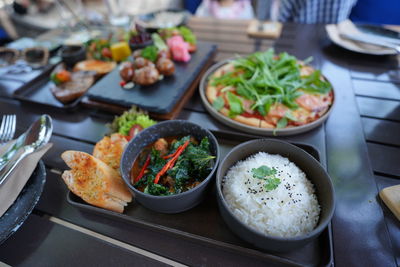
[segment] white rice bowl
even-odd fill
[[[242,161],[238,162],[229,169],[222,182],[222,190],[224,197],[231,212],[243,223],[253,229],[267,235],[279,237],[294,237],[303,235],[312,231],[316,226],[319,219],[320,209],[313,185],[306,177],[304,172],[286,158],[279,155],[274,155],[263,152],[259,152]],[[263,165],[277,169],[275,177],[279,178],[281,182],[276,189],[269,191],[264,188],[265,181],[260,179],[254,178],[251,169],[258,168]]]

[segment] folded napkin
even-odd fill
[[[0,218],[15,201],[32,174],[36,167],[39,161],[46,152],[51,148],[52,144],[49,143],[39,150],[29,155],[19,163],[17,167],[8,178],[4,184],[0,188]],[[2,155],[6,152],[7,148],[11,146],[15,141],[11,141],[0,148],[0,155]]]

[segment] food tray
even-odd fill
[[[137,85],[133,88],[129,90],[123,89],[120,85],[121,78],[119,74],[119,69],[117,68],[108,74],[91,88],[87,94],[89,99],[106,103],[114,104],[128,108],[134,105],[153,113],[166,114],[172,111],[175,106],[190,87],[204,68],[208,67],[208,62],[214,57],[216,49],[216,45],[204,42],[198,42],[196,52],[191,54],[192,58],[188,63],[178,62],[174,62],[175,66],[175,71],[174,75],[165,78],[161,81],[149,86],[143,86]]]
[[[217,69],[226,64],[233,59],[228,59],[217,63],[210,68],[205,74],[202,78],[200,83],[199,90],[200,96],[206,110],[215,118],[222,123],[229,126],[240,130],[248,133],[266,136],[287,136],[294,135],[306,132],[311,130],[321,125],[326,121],[330,114],[333,109],[335,102],[335,93],[333,97],[333,102],[331,106],[328,111],[319,118],[312,122],[305,125],[290,128],[278,129],[271,129],[255,127],[243,124],[229,118],[223,115],[216,110],[209,102],[205,94],[205,90],[208,82],[209,76],[213,74]]]
[[[185,238],[208,246],[226,249],[246,256],[258,258],[266,262],[266,264],[297,266],[311,265],[316,266],[330,266],[333,262],[333,257],[331,225],[326,228],[319,237],[304,247],[290,252],[280,253],[272,253],[263,251],[244,241],[238,237],[228,228],[219,212],[214,189],[209,192],[205,199],[201,204],[190,210],[182,213],[174,214],[163,214],[152,211],[136,203],[130,203],[126,208],[123,215],[87,204],[74,194],[69,192],[67,196],[67,201],[74,206],[82,210],[99,214],[110,218],[132,223],[154,230],[174,235],[178,238]],[[238,136],[227,139],[216,135],[220,145],[221,159],[235,146],[242,142],[250,140],[250,137]],[[293,143],[306,151],[318,160],[320,160],[320,155],[317,149],[312,145],[297,143]]]
[[[23,85],[14,92],[13,97],[21,101],[34,104],[38,104],[62,110],[69,110],[75,108],[79,103],[82,97],[78,98],[75,100],[67,104],[62,103],[56,99],[50,90],[50,87],[52,83],[50,80],[50,76],[55,66],[47,69],[34,79],[30,81]]]

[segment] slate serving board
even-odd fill
[[[136,105],[150,112],[165,114],[170,112],[188,89],[207,63],[209,58],[213,55],[216,49],[216,45],[204,42],[198,42],[196,52],[191,54],[192,58],[188,63],[175,62],[175,72],[173,76],[167,77],[153,85],[149,86],[144,86],[136,85],[132,90],[124,90],[119,84],[121,80],[119,73],[119,69],[117,68],[106,76],[92,87],[87,94],[90,99],[115,104],[126,107]]]

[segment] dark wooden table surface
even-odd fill
[[[336,102],[333,112],[324,126],[306,135],[315,139],[319,146],[322,160],[332,178],[336,193],[336,209],[332,223],[333,263],[339,266],[395,266],[400,264],[400,223],[381,201],[377,195],[379,190],[387,186],[399,184],[400,172],[400,70],[396,57],[378,57],[356,54],[342,49],[331,44],[322,25],[306,25],[286,24],[282,35],[275,45],[276,51],[286,51],[301,58],[314,57],[313,65],[321,70],[334,86]],[[66,168],[59,156],[66,148],[91,152],[94,143],[101,139],[107,130],[104,124],[113,119],[110,115],[93,110],[81,108],[73,112],[65,113],[39,106],[24,104],[12,98],[11,94],[22,82],[0,80],[0,114],[15,113],[18,117],[18,133],[22,132],[41,114],[46,113],[52,116],[54,122],[53,147],[44,158],[47,169],[47,181],[40,201],[33,213],[19,230],[0,247],[0,261],[12,265],[164,265],[189,265],[260,266],[268,263],[259,258],[241,255],[230,250],[202,244],[189,239],[178,238],[170,233],[163,233],[127,223],[80,211],[66,202],[67,189],[60,178],[60,172]],[[191,20],[190,24],[200,40],[216,42],[219,46],[217,58],[222,59],[237,54],[245,54],[265,49],[272,45],[272,40],[257,40],[246,37],[246,22],[216,23],[208,20]],[[219,123],[209,116],[200,103],[199,97],[196,93],[178,117],[196,122],[216,132],[244,135]],[[288,139],[300,142],[304,136],[300,135]]]

